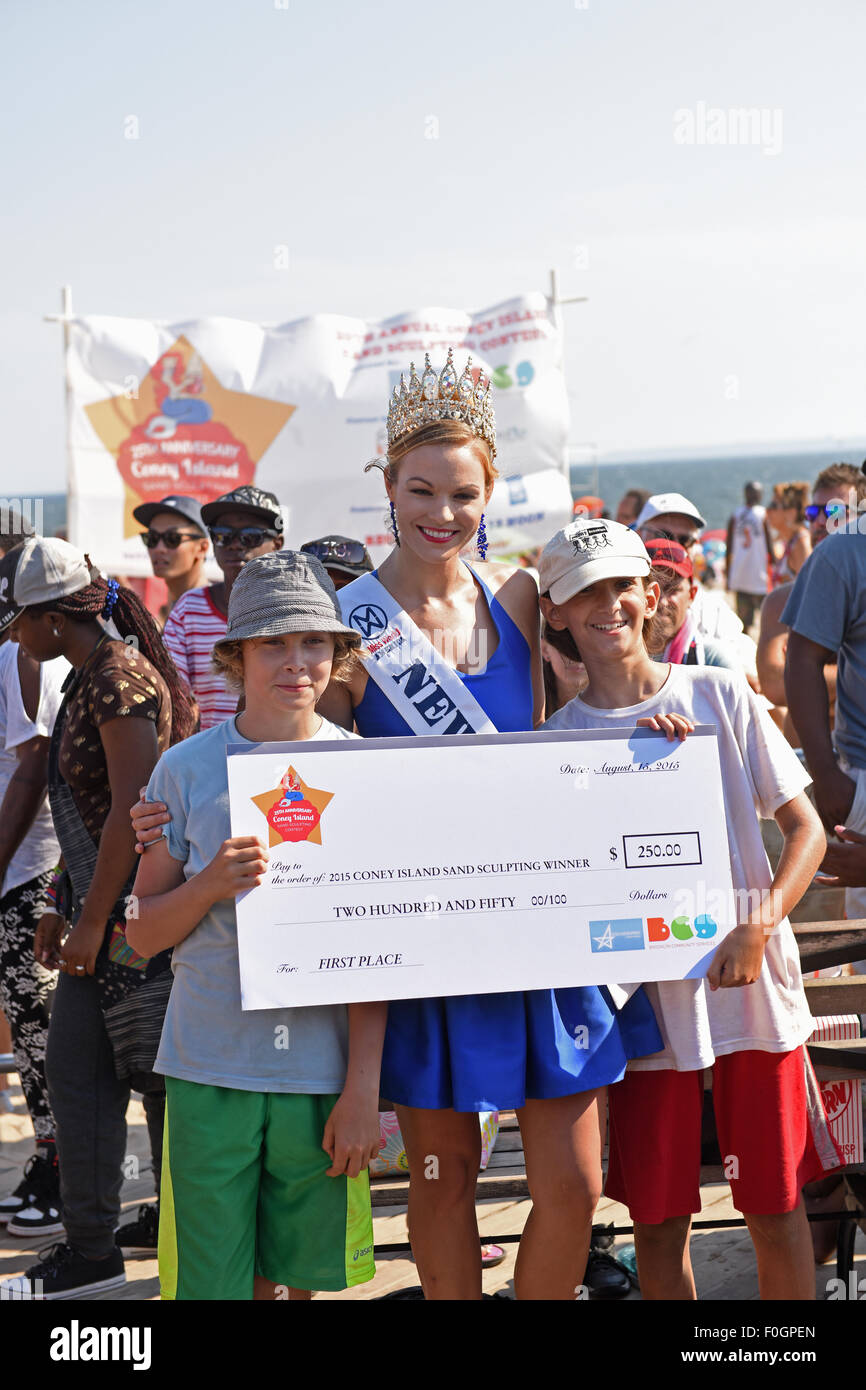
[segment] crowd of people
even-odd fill
[[[866,608],[861,601],[866,549],[852,523],[866,494],[864,473],[845,464],[823,471],[811,491],[784,484],[765,511],[755,483],[728,524],[727,594],[699,583],[696,560],[706,520],[687,496],[628,490],[612,520],[587,505],[544,546],[531,568],[488,560],[484,514],[498,472],[490,385],[454,372],[451,356],[442,374],[412,375],[390,404],[383,479],[395,545],[376,570],[362,542],[335,534],[285,549],[281,506],[274,494],[246,485],[204,505],[175,494],[133,512],[167,599],[162,628],[125,584],[99,574],[75,546],[5,527],[0,562],[0,995],[37,1145],[19,1184],[0,1204],[10,1235],[64,1237],[0,1288],[3,1297],[81,1298],[123,1285],[125,1252],[158,1247],[162,1297],[170,1299],[301,1299],[367,1282],[375,1273],[368,1167],[379,1151],[379,1097],[395,1106],[409,1162],[409,1237],[426,1299],[480,1299],[483,1256],[474,1209],[482,1110],[516,1110],[533,1206],[520,1243],[514,1282],[518,1299],[573,1299],[591,1270],[606,1124],[611,1152],[605,1190],[630,1210],[644,1298],[694,1299],[688,1235],[699,1200],[704,1074],[709,1068],[721,1151],[739,1158],[731,1186],[754,1243],[762,1298],[814,1298],[814,1258],[802,1191],[840,1166],[805,1048],[812,1026],[789,916],[823,863],[827,880],[849,884],[851,914],[866,906]],[[633,987],[624,1001],[596,986],[270,1011],[241,1010],[234,900],[267,874],[265,842],[230,832],[226,744],[434,735],[446,728],[421,716],[349,620],[361,597],[373,596],[430,645],[430,667],[466,732],[650,728],[682,740],[700,723],[717,727],[733,884],[750,907],[716,950],[707,977]],[[132,1090],[144,1097],[158,1198],[120,1225],[127,1107]],[[774,871],[763,848],[760,819],[776,819],[784,846]],[[222,579],[208,585],[203,568],[210,543]],[[275,1028],[291,1028],[291,1049],[274,1048]],[[437,1181],[424,1180],[428,1155],[437,1156]]]

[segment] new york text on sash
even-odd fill
[[[342,589],[338,594],[344,623],[358,631],[364,640],[366,670],[414,733],[419,735],[489,733],[498,731],[461,680],[456,670],[438,654],[432,644],[373,574],[365,574]]]

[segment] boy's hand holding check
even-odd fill
[[[259,885],[267,870],[268,855],[263,841],[254,835],[232,837],[225,840],[213,860],[201,873],[199,877],[206,880],[208,891],[213,893],[213,902],[236,896]]]

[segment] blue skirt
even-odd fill
[[[382,1064],[381,1094],[393,1102],[417,1108],[478,1111],[520,1108],[526,1100],[558,1098],[608,1085],[622,1079],[628,1060],[662,1050],[663,1044],[653,1009],[641,987],[620,1012],[615,1009],[606,988],[586,987],[390,1001]]]

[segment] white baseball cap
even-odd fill
[[[63,539],[35,537],[27,541],[21,548],[13,583],[14,602],[21,608],[48,602],[78,592],[92,583],[91,570],[82,552]]]
[[[638,517],[634,526],[638,529],[660,515],[665,514],[679,514],[693,518],[701,528],[706,527],[706,521],[691,502],[681,494],[677,493],[653,495],[648,499]]]
[[[542,594],[548,593],[555,604],[564,603],[598,580],[622,577],[645,577],[650,573],[651,562],[644,543],[635,531],[611,520],[580,517],[555,534],[545,547],[539,561],[539,586]]]

